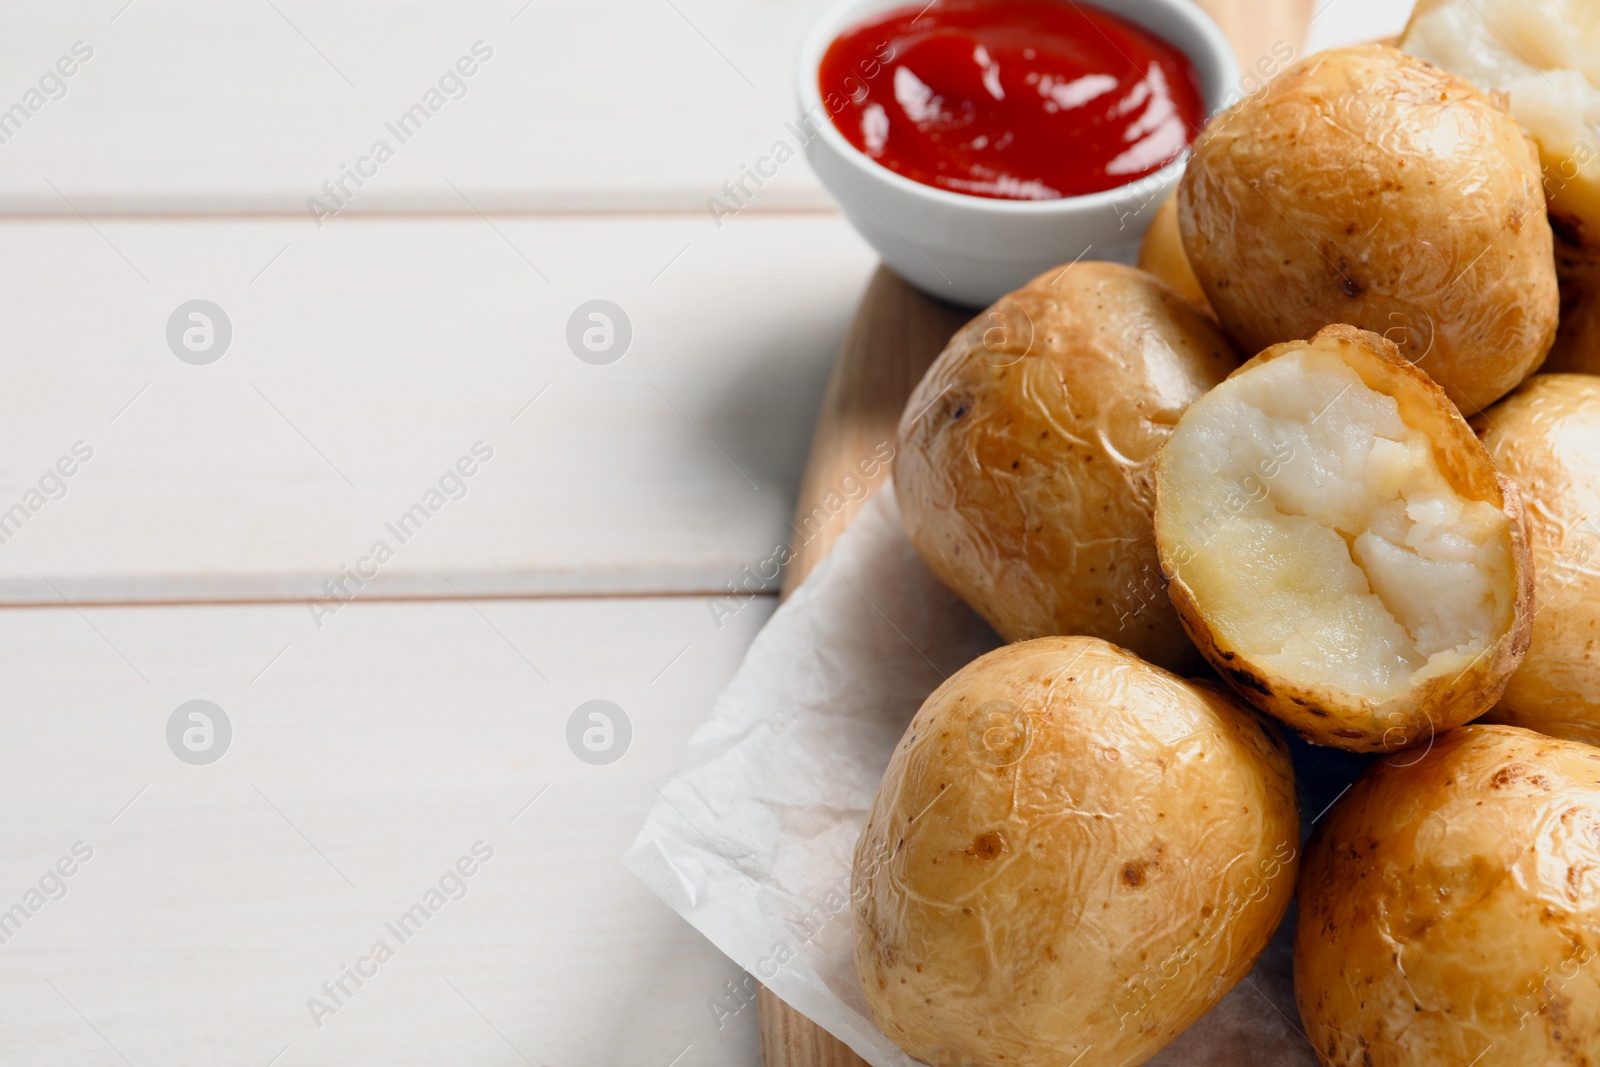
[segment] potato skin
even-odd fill
[[[1600,378],[1584,374],[1538,374],[1473,423],[1499,469],[1517,485],[1525,503],[1529,543],[1536,576],[1536,604],[1529,650],[1488,719],[1600,745],[1600,524]]]
[[[905,1051],[932,1066],[1107,1067],[1142,1063],[1216,1003],[1252,966],[1288,908],[1297,861],[1298,815],[1288,750],[1274,726],[1209,684],[1187,682],[1097,638],[1052,637],[1006,646],[976,660],[949,679],[920,708],[891,760],[856,851],[852,890],[858,976],[875,1020]]]
[[[1159,206],[1142,240],[1138,258],[1138,267],[1156,276],[1181,296],[1214,318],[1204,291],[1191,266],[1184,250],[1178,225],[1176,193]]]
[[[907,534],[930,569],[1009,641],[1061,634],[1086,634],[1111,640],[1160,665],[1176,670],[1199,663],[1162,591],[1152,531],[1154,457],[1183,410],[1237,366],[1238,358],[1216,325],[1148,273],[1114,263],[1083,262],[1035,279],[970,322],[936,359],[908,402],[900,426],[894,481]]]
[[[1328,686],[1297,684],[1230,643],[1212,627],[1182,575],[1185,549],[1163,530],[1160,467],[1157,473],[1156,531],[1163,573],[1168,576],[1168,591],[1182,624],[1209,663],[1247,701],[1284,722],[1309,742],[1357,752],[1396,751],[1483,715],[1496,701],[1527,650],[1531,634],[1534,587],[1521,499],[1515,485],[1497,472],[1485,449],[1436,383],[1400,356],[1396,346],[1378,335],[1343,325],[1325,327],[1310,341],[1278,344],[1257,355],[1234,372],[1238,374],[1311,345],[1337,353],[1360,375],[1367,386],[1395,397],[1404,422],[1427,433],[1442,473],[1458,494],[1499,507],[1511,518],[1511,546],[1517,584],[1512,624],[1494,646],[1458,677],[1437,676],[1406,693],[1380,704]]]
[[[1178,194],[1180,228],[1191,265],[1222,325],[1246,352],[1307,335],[1331,323],[1349,323],[1406,343],[1406,355],[1439,382],[1452,401],[1474,414],[1513,388],[1541,363],[1555,336],[1559,298],[1537,154],[1511,116],[1471,83],[1386,46],[1368,45],[1320,52],[1288,68],[1264,89],[1213,120],[1197,141]]]
[[[1306,1034],[1326,1065],[1333,1067],[1406,1067],[1471,1063],[1492,1046],[1482,1063],[1519,1067],[1594,1064],[1600,1052],[1600,825],[1600,749],[1507,726],[1473,724],[1439,736],[1430,748],[1377,761],[1321,821],[1308,846],[1300,877],[1294,966],[1296,994]]]

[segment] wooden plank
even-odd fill
[[[740,218],[720,230],[693,217],[340,219],[320,232],[283,220],[47,220],[0,223],[0,271],[9,299],[0,339],[11,353],[0,407],[0,604],[318,598],[383,540],[395,553],[360,597],[720,592],[786,541],[812,417],[853,300],[872,267],[868,249],[839,218]],[[176,307],[198,296],[218,303],[232,321],[233,341],[219,362],[193,367],[169,351],[165,325]],[[581,303],[611,299],[631,318],[633,342],[618,363],[590,366],[567,347],[567,322]],[[478,441],[493,451],[464,489],[402,541],[394,527]],[[80,440],[93,451],[54,501],[27,497],[39,478]],[[40,508],[8,521],[8,510],[31,499]]]
[[[322,632],[305,638],[294,606],[37,609],[0,612],[0,705],[7,741],[0,754],[0,912],[12,908],[77,841],[93,852],[33,913],[0,926],[0,993],[12,1008],[0,1033],[0,1061],[10,1064],[352,1064],[522,1063],[749,1064],[757,1054],[756,1015],[738,969],[623,869],[618,862],[690,737],[774,604],[764,596],[718,626],[700,599],[354,605]],[[233,729],[226,755],[210,765],[188,765],[168,750],[167,721],[178,705],[200,697],[223,707]],[[568,748],[567,720],[582,703],[611,700],[630,717],[633,739],[620,761],[585,764]],[[403,941],[389,927],[480,840],[494,851],[452,896]],[[394,953],[358,986],[348,980],[337,1002],[323,988],[383,940]],[[335,1009],[312,1015],[312,996]]]
[[[79,40],[93,53],[65,83],[65,96],[45,102],[0,147],[0,213],[274,213],[310,219],[306,202],[358,164],[370,174],[359,186],[346,179],[347,212],[678,211],[709,219],[705,201],[791,134],[793,54],[824,0],[467,0],[444,5],[351,0],[332,5],[300,0],[220,5],[202,0],[35,0],[8,12],[7,33],[0,43],[0,111],[12,106]],[[749,211],[826,210],[831,204],[804,163],[793,158],[762,183]],[[417,104],[438,104],[414,126],[389,128]],[[473,74],[432,90],[463,58]],[[381,139],[393,158],[361,164]]]

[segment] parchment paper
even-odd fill
[[[768,622],[691,742],[684,765],[668,784],[624,861],[650,888],[749,973],[877,1067],[906,1067],[915,1063],[878,1029],[858,988],[853,964],[849,888],[853,848],[892,750],[918,707],[943,678],[1001,642],[991,629],[925,569],[902,530],[891,485],[867,505],[819,566]],[[1299,1029],[1290,973],[1293,910],[1253,971],[1210,1012],[1149,1063],[1167,1067],[1316,1067],[1315,1057]],[[1360,767],[1342,754],[1317,755],[1297,745],[1304,827]],[[744,1009],[731,993],[722,998],[730,1015]]]

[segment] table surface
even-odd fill
[[[876,259],[831,208],[802,159],[787,162],[734,217],[714,220],[705,202],[789,135],[792,55],[820,0],[508,0],[448,3],[282,0],[34,2],[8,5],[0,47],[0,268],[6,295],[0,423],[0,866],[0,1062],[23,1064],[754,1064],[757,1020],[738,971],[625,872],[618,860],[699,720],[776,604],[771,594],[726,598],[783,542],[829,364]],[[1410,3],[1321,0],[1308,49],[1395,32]],[[573,312],[595,298],[620,306],[632,330],[626,354],[605,366],[579,360],[566,341]],[[179,305],[200,298],[222,309],[232,333],[221,359],[199,366],[175,357],[167,327]],[[223,758],[193,766],[169,747],[169,719],[191,699],[221,707],[232,732]],[[569,725],[581,704],[610,700],[632,726],[624,757],[602,766],[578,758]]]

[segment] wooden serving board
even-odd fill
[[[816,425],[806,472],[797,501],[795,530],[805,529],[805,520],[846,477],[858,477],[854,464],[884,441],[892,441],[907,397],[952,333],[975,312],[943,303],[913,289],[881,266],[868,286],[837,359]],[[1298,50],[1310,22],[1313,0],[1196,0],[1218,22],[1234,46],[1241,70],[1266,74],[1277,68],[1256,69],[1257,59],[1280,53],[1283,42]],[[843,1044],[761,986],[758,991],[761,1051],[764,1067],[866,1067],[865,1063]],[[781,586],[785,595],[798,585],[822,557],[868,497],[862,493],[859,500],[847,499],[835,518],[810,535],[799,534]],[[884,480],[880,477],[868,487],[874,491]]]

